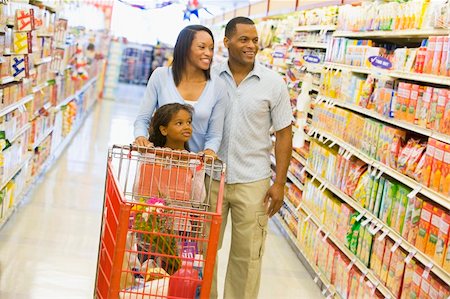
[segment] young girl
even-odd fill
[[[155,147],[165,147],[174,150],[185,150],[189,151],[189,147],[188,142],[192,135],[192,125],[193,107],[186,104],[173,103],[164,105],[157,109],[151,121],[149,132],[149,141],[153,143]],[[179,182],[174,184],[185,185],[185,190],[187,185],[191,186],[192,190],[192,195],[188,192],[187,196],[182,196],[185,201],[191,196],[194,201],[203,202],[206,196],[206,192],[204,182],[205,173],[203,165],[196,159],[191,159],[188,163],[192,176],[192,182],[182,182],[188,178],[181,174],[181,168],[174,172]],[[160,186],[160,188],[171,188],[168,186]],[[142,181],[148,180],[148,177]],[[170,191],[165,193],[170,194]],[[150,170],[148,173],[152,173]]]
[[[166,147],[175,150],[190,150],[188,143],[192,135],[192,125],[193,107],[186,104],[173,103],[164,105],[157,109],[152,119],[149,130],[149,141],[153,143],[155,147]]]

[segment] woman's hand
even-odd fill
[[[150,142],[147,138],[143,136],[140,136],[135,139],[134,144],[135,146],[146,147],[153,147],[153,143]]]

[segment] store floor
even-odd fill
[[[127,144],[131,142],[133,118],[137,111],[143,88],[121,86],[120,95],[116,101],[103,101],[97,105],[64,153],[42,179],[27,199],[0,232],[0,299],[54,298],[92,298],[94,286],[105,174],[106,156],[108,146],[114,143]],[[275,225],[271,222],[264,259],[260,298],[321,298],[319,290]],[[223,280],[225,275],[225,260],[230,241],[229,228],[224,243],[224,248],[219,255],[219,279]]]

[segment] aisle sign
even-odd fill
[[[318,56],[312,55],[306,55],[304,56],[303,57],[303,58],[306,62],[316,64],[320,63],[320,58]]]
[[[383,57],[379,56],[370,56],[368,59],[371,64],[376,67],[383,69],[389,69],[392,67],[392,63],[387,59]]]

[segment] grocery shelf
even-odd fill
[[[27,95],[15,103],[12,104],[0,110],[0,116],[3,116],[15,110],[16,109],[32,100],[33,100],[34,96],[32,95]]]
[[[303,165],[306,166],[306,161],[307,163],[306,159],[299,154],[293,150],[292,153],[292,157],[293,157]]]
[[[326,187],[326,188],[361,214],[363,214],[366,219],[370,218],[372,223],[376,223],[379,231],[387,232],[387,236],[400,245],[408,253],[414,252],[414,258],[425,266],[433,265],[432,266],[430,271],[440,278],[444,283],[450,284],[450,274],[437,264],[429,257],[420,251],[414,246],[408,242],[399,234],[393,229],[382,222],[379,218],[369,211],[361,206],[361,205],[330,182],[316,173],[316,172],[308,167],[307,166],[306,171]]]
[[[330,102],[337,106],[368,116],[372,118],[377,119],[386,123],[418,133],[422,135],[430,137],[444,142],[450,144],[450,136],[445,134],[440,133],[430,129],[424,128],[414,124],[405,121],[387,117],[380,114],[376,112],[359,106],[354,104],[342,102],[342,101],[319,95],[318,98],[323,101]]]
[[[391,291],[385,286],[384,286],[376,276],[371,269],[370,269],[363,263],[360,260],[354,253],[350,251],[348,247],[343,244],[341,240],[338,239],[330,229],[325,226],[309,208],[304,203],[299,204],[299,208],[303,210],[318,227],[327,235],[331,242],[335,244],[338,249],[343,253],[352,261],[354,261],[354,265],[363,273],[365,274],[367,279],[387,298],[395,298]]]
[[[332,31],[336,30],[337,25],[310,25],[308,26],[299,26],[295,28],[295,31],[299,32],[300,31]]]
[[[28,154],[22,162],[7,176],[6,177],[0,184],[0,190],[3,190],[6,186],[16,175],[26,164],[32,158],[32,154]]]
[[[28,123],[22,127],[10,141],[10,143],[12,143],[16,141],[19,137],[31,128],[31,124],[29,123]]]
[[[361,38],[374,38],[378,37],[385,38],[426,38],[430,36],[450,35],[450,29],[412,29],[410,30],[403,30],[383,31],[377,30],[379,31],[365,31],[361,32],[349,31],[344,31],[336,30],[332,35],[336,37]]]
[[[12,82],[16,79],[12,76],[6,76],[1,78],[0,79],[0,84],[7,84]]]
[[[357,73],[365,74],[382,75],[399,79],[409,80],[426,83],[437,84],[446,86],[450,86],[450,77],[444,76],[439,76],[428,74],[417,73],[396,71],[394,70],[385,70],[377,68],[372,68],[357,66],[347,65],[338,63],[328,62],[324,63],[325,68],[331,68],[345,70]]]
[[[35,65],[39,65],[51,62],[52,61],[52,57],[51,56],[47,56],[49,57],[46,57],[39,59],[36,61],[35,60]]]
[[[32,92],[35,93],[48,86],[49,86],[48,82],[44,82],[46,83],[43,83],[39,85],[32,88]]]
[[[75,95],[71,95],[59,103],[55,106],[55,109],[60,109],[61,107],[66,105],[76,98]]]
[[[361,160],[386,174],[421,194],[438,204],[444,207],[448,207],[450,204],[450,199],[443,195],[419,183],[405,175],[397,171],[368,156],[362,152],[358,149],[339,138],[326,132],[324,132],[315,128],[312,128],[313,135],[317,134],[321,135],[329,140],[331,140]]]
[[[291,246],[295,251],[302,261],[305,261],[307,267],[309,267],[315,274],[317,279],[320,280],[324,287],[324,297],[328,293],[330,297],[337,296],[338,298],[342,298],[339,293],[337,293],[333,285],[328,281],[323,273],[314,264],[310,263],[300,246],[299,246],[296,238],[287,226],[281,216],[277,213],[271,218],[274,223],[279,227],[281,231],[287,238]]]
[[[294,174],[289,171],[288,170],[287,175],[288,179],[291,180],[292,183],[298,188],[303,191],[304,190],[304,186],[297,178]]]
[[[37,37],[53,37],[54,35],[53,33],[49,32],[39,32],[38,34],[37,32]]]
[[[35,149],[37,147],[52,133],[54,129],[54,127],[52,127],[46,131],[37,141],[35,141],[31,148],[31,149]]]
[[[292,212],[291,214],[298,222],[298,216],[296,210],[297,212],[297,209],[291,201],[287,196],[285,196],[283,201],[288,207]]]
[[[307,48],[314,48],[323,49],[327,49],[327,43],[315,42],[294,42],[293,45],[294,47]]]

